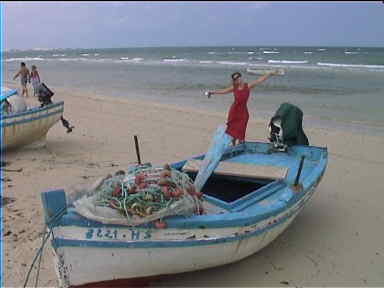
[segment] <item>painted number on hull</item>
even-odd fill
[[[97,229],[89,228],[85,234],[85,239],[89,239],[118,240],[143,240],[151,238],[151,234],[150,231],[143,231],[132,229],[131,229],[124,231],[120,231],[116,229],[112,230],[110,229],[105,229],[99,228]]]

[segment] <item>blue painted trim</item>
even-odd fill
[[[203,199],[209,202],[214,205],[226,210],[229,211],[231,210],[231,205],[228,203],[220,199],[213,197],[209,195],[203,194]]]
[[[3,2],[0,2],[0,50],[1,54],[0,75],[0,88],[2,91],[4,81],[3,80],[3,36],[4,28],[3,23],[4,15],[3,6]],[[3,267],[4,259],[3,254],[4,256],[3,243],[3,209],[0,204],[0,287],[4,287],[3,274]],[[0,202],[2,202],[3,190],[3,181],[1,181],[0,192]],[[3,153],[5,153],[5,149],[1,149],[0,156],[0,161],[3,162],[4,156],[3,158]],[[4,133],[0,133],[1,134],[0,139],[0,143],[2,148],[2,146],[3,140],[2,135]],[[0,174],[2,180],[3,177],[3,171],[4,170],[0,169]]]
[[[259,201],[260,201],[285,187],[284,181],[274,181],[238,199],[234,201],[229,203],[208,195],[203,195],[204,199],[213,204],[219,207],[232,212],[241,211]]]
[[[0,127],[5,127],[17,125],[22,124],[29,122],[30,122],[41,119],[49,117],[56,114],[60,114],[63,113],[64,109],[59,109],[61,110],[56,110],[56,111],[41,115],[37,117],[34,117],[26,119],[15,121],[8,123],[0,123]]]
[[[53,191],[45,192],[41,193],[41,199],[43,206],[45,221],[49,228],[53,227],[55,223],[53,221],[62,210],[65,214],[67,206],[66,203],[66,199],[64,190],[55,190]]]
[[[283,186],[283,182],[279,181],[274,181],[260,188],[249,194],[248,194],[241,198],[236,200],[233,202],[231,202],[231,208],[234,209],[239,210],[238,208],[244,205],[245,202],[250,203],[248,202],[252,200],[252,204],[265,198],[275,192]]]
[[[309,192],[313,185],[316,185],[327,166],[327,150],[323,148],[319,149],[310,147],[296,147],[297,151],[290,151],[295,153],[295,159],[298,159],[302,153],[311,154],[311,149],[315,149],[316,153],[321,153],[323,157],[315,156],[322,159],[316,163],[317,167],[307,166],[310,171],[303,180],[304,190],[299,193],[294,193],[288,184],[283,181],[271,182],[269,189],[275,187],[276,191],[270,193],[268,192],[259,199],[268,200],[262,205],[253,202],[255,198],[247,199],[251,201],[240,201],[237,207],[238,211],[232,211],[228,213],[221,214],[199,215],[191,217],[185,217],[179,216],[167,217],[166,221],[169,228],[184,229],[212,228],[239,227],[250,225],[276,215],[285,210],[290,208]],[[117,225],[105,224],[87,219],[77,214],[73,208],[69,208],[67,214],[63,216],[60,222],[57,226],[99,227],[109,228],[116,227],[128,227],[124,225]],[[254,150],[259,149],[264,149],[266,144],[262,143],[254,143]],[[134,228],[153,228],[152,223],[147,223]],[[181,161],[170,165],[173,167],[181,167],[185,161]],[[306,182],[308,178],[311,182]],[[253,197],[258,197],[257,194]]]
[[[256,207],[254,211],[250,211],[232,212],[221,214],[198,215],[191,217],[185,217],[179,216],[167,217],[166,220],[168,228],[185,229],[193,229],[204,228],[209,229],[231,227],[240,227],[250,225],[276,215],[288,208],[285,202],[277,201],[272,201],[268,206],[263,206]],[[87,219],[77,214],[73,208],[68,209],[68,214],[64,215],[60,222],[56,226],[68,226],[91,227],[128,227],[124,225],[105,224]],[[140,225],[134,227],[136,228],[153,227],[152,223],[148,223],[145,225]]]
[[[299,193],[294,193],[289,187],[285,186],[285,188],[279,189],[280,191],[267,198],[270,203],[266,206],[260,205],[250,205],[246,210],[236,212],[221,214],[195,216],[186,218],[180,216],[170,217],[166,219],[169,228],[190,229],[205,227],[203,228],[219,228],[239,226],[239,227],[252,224],[278,214],[284,210],[290,208],[306,194],[313,185],[306,187],[305,186],[303,191]],[[125,226],[123,225],[109,225],[94,221],[91,221],[75,213],[73,208],[68,211],[69,213],[64,216],[58,225],[65,226],[96,227],[114,227]],[[314,184],[324,172],[326,165],[326,161],[324,161],[318,171],[313,171],[313,174],[317,174],[316,181],[310,184]],[[151,224],[142,225],[136,227],[138,228],[151,227]]]
[[[209,202],[223,209],[230,211],[240,211],[242,206],[244,208],[244,202],[249,202],[252,198],[252,203],[245,206],[245,207],[263,199],[276,192],[277,190],[275,186],[279,186],[283,185],[283,181],[274,181],[248,194],[241,198],[229,203],[221,200],[217,198],[212,197],[208,195],[203,195],[204,199]],[[240,153],[247,153],[247,149],[250,150],[250,147],[254,147],[256,143],[257,144],[262,144],[264,148],[264,143],[258,143],[248,142],[248,147],[245,144],[234,147],[227,148],[225,152],[223,153],[222,160],[224,159],[224,161],[229,159],[235,155]],[[175,169],[181,169],[185,164],[189,160],[194,159],[194,160],[198,159],[202,160],[204,158],[204,154],[202,154],[191,158],[187,160],[180,161],[172,164],[170,166]],[[263,149],[263,151],[267,149]]]
[[[64,108],[64,101],[61,101],[56,103],[50,104],[41,108],[39,107],[34,107],[25,111],[18,113],[4,116],[0,119],[2,120],[20,117],[24,116],[38,112],[40,112],[54,108],[58,106],[63,106],[63,110]]]
[[[235,201],[233,207],[232,206],[233,211],[241,211],[252,205],[253,205],[274,194],[279,192],[286,188],[286,184],[282,181],[275,181],[271,183],[239,199]]]
[[[162,248],[185,247],[190,247],[208,245],[218,244],[236,241],[256,236],[266,232],[290,219],[290,217],[298,211],[302,206],[295,210],[291,212],[277,221],[261,229],[256,230],[252,232],[239,235],[235,235],[231,236],[214,239],[198,240],[192,240],[158,241],[141,241],[123,242],[99,241],[77,240],[71,240],[58,238],[54,238],[51,242],[54,248],[65,247],[89,247],[112,248]]]
[[[11,89],[7,90],[9,91],[4,91],[4,94],[3,91],[3,86],[1,86],[1,90],[0,91],[3,93],[0,96],[0,102],[8,98],[9,97],[14,95],[17,94],[17,90]],[[3,64],[3,59],[1,59],[1,60]],[[1,51],[3,51],[2,48],[1,46]]]

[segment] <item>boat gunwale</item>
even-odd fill
[[[252,232],[234,233],[230,235],[215,238],[201,239],[195,239],[187,240],[189,239],[171,240],[145,240],[137,241],[139,240],[123,241],[106,241],[74,239],[65,239],[58,237],[53,238],[51,242],[52,247],[56,249],[60,247],[89,247],[96,248],[94,247],[113,248],[158,248],[181,247],[185,247],[220,244],[237,241],[257,236],[266,232],[287,221],[292,217],[301,209],[304,204],[302,204],[294,210],[285,215],[278,220],[272,221],[260,229],[256,229]],[[250,226],[255,223],[251,223],[246,226]],[[271,215],[267,219],[272,217],[276,215]],[[306,199],[305,202],[309,200],[310,199]],[[134,227],[130,229],[136,228]]]
[[[0,97],[0,101],[2,101],[14,95],[18,94],[18,91],[16,89],[8,88],[4,86],[1,87],[5,89],[2,89],[1,92]]]
[[[258,205],[252,216],[250,211],[239,210],[229,211],[223,214],[195,215],[191,217],[175,216],[171,217],[166,220],[168,228],[186,229],[205,228],[219,228],[241,226],[246,226],[263,220],[280,213],[284,210],[291,208],[313,188],[317,186],[321,179],[326,169],[328,158],[327,148],[321,148],[324,153],[311,173],[303,180],[301,191],[294,191],[291,186],[286,183],[270,197],[272,197],[279,192],[279,198],[271,201],[270,205]],[[106,224],[88,219],[76,213],[74,208],[69,207],[68,212],[61,219],[58,226],[105,227],[129,227],[137,229],[146,228],[153,228],[153,223],[147,223],[136,226],[131,226],[116,224]],[[171,167],[177,167],[188,160],[172,163]],[[246,200],[243,203],[245,208],[256,204],[254,200],[249,206]],[[277,185],[273,182],[250,193],[256,195],[255,191],[258,191],[271,184]],[[236,201],[240,200],[249,195],[246,195]],[[193,157],[195,158],[200,157],[202,155]],[[252,142],[255,143],[262,143],[260,142]]]
[[[49,104],[43,107],[33,107],[22,112],[17,113],[13,113],[9,115],[2,115],[1,117],[1,121],[19,117],[26,116],[30,114],[34,114],[60,106],[64,106],[64,101],[61,101],[50,104]]]
[[[5,128],[11,126],[19,125],[31,122],[42,119],[50,117],[58,114],[62,114],[64,110],[65,109],[60,109],[46,114],[40,115],[36,117],[30,117],[26,119],[19,120],[15,120],[8,123],[0,123],[0,127],[3,128]],[[53,126],[59,119],[59,118],[51,125]],[[33,116],[33,114],[30,115]]]
[[[267,232],[289,220],[295,218],[305,204],[309,201],[313,194],[316,186],[314,186],[304,194],[307,197],[301,197],[300,200],[295,203],[297,207],[291,206],[295,209],[284,209],[275,215],[271,215],[264,221],[267,221],[263,227],[257,228],[252,231],[244,230],[242,233],[231,233],[227,235],[219,237],[204,239],[190,239],[168,240],[148,240],[108,241],[76,239],[65,239],[58,236],[53,238],[51,243],[53,248],[67,247],[98,248],[132,248],[136,249],[145,248],[161,248],[184,247],[188,247],[220,244],[237,241],[257,236]],[[257,223],[247,223],[251,230],[251,227]],[[128,229],[135,229],[135,227],[128,227]],[[91,229],[96,228],[93,226],[88,227]],[[232,228],[241,228],[236,226]],[[127,229],[127,225],[123,227]]]

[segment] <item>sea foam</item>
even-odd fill
[[[268,60],[268,63],[275,64],[273,63],[280,64],[304,64],[309,62],[305,60],[302,61],[288,60],[287,60]]]
[[[351,64],[327,63],[319,62],[316,64],[320,66],[337,67],[354,68],[359,68],[376,69],[384,69],[384,65],[371,65],[355,64]]]

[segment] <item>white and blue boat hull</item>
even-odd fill
[[[327,153],[325,149],[307,147],[300,147],[292,153],[293,157],[277,153],[271,157],[280,158],[291,170],[285,179],[276,180],[255,191],[231,203],[225,203],[208,195],[204,195],[205,200],[218,206],[223,210],[219,213],[195,216],[187,218],[173,217],[167,220],[168,229],[157,229],[151,224],[132,227],[117,225],[108,225],[88,220],[75,213],[73,208],[67,207],[64,215],[57,223],[49,224],[49,229],[53,232],[51,240],[58,277],[62,287],[72,287],[86,284],[123,279],[141,278],[179,273],[203,269],[235,262],[255,253],[270,243],[288,227],[312,196],[325,170],[327,163]],[[43,192],[42,197],[47,223],[65,206],[65,195],[63,190]],[[304,165],[302,178],[297,190],[291,184],[296,175],[298,164],[296,160],[303,154],[309,158],[308,164]],[[251,147],[262,150],[269,145],[265,143],[245,143]],[[241,147],[232,148],[228,155],[236,154]],[[184,164],[183,161],[172,165],[177,168]],[[267,162],[276,161],[271,158],[265,158]]]
[[[64,108],[64,102],[62,101],[57,103],[51,104],[41,108],[38,107],[27,110],[23,112],[13,114],[1,117],[1,131],[2,135],[1,148],[4,149],[20,147],[34,143],[38,141],[44,141],[49,130],[53,125],[59,121],[62,116]]]

